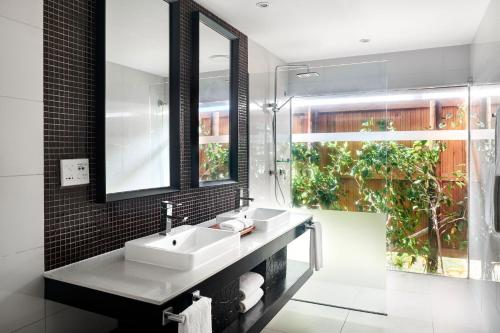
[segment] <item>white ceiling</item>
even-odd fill
[[[490,0],[301,0],[268,0],[271,4],[270,8],[263,9],[256,6],[257,0],[196,0],[202,5],[224,19],[273,53],[287,62],[305,61],[410,50],[456,45],[469,44],[472,40]],[[372,42],[364,44],[358,41],[363,38],[369,38]]]

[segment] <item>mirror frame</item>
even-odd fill
[[[192,50],[191,83],[191,131],[190,135],[191,139],[191,181],[192,187],[202,187],[215,186],[229,184],[234,184],[238,182],[238,161],[239,129],[238,125],[239,87],[240,82],[239,73],[239,48],[240,42],[239,37],[215,21],[199,11],[193,12],[192,25]],[[199,83],[200,75],[199,71],[200,47],[200,22],[227,38],[230,42],[230,73],[229,114],[229,178],[224,180],[200,181],[199,176]]]
[[[170,121],[169,125],[170,165],[170,186],[111,193],[107,193],[106,184],[106,71],[106,0],[101,0],[97,2],[96,40],[97,44],[96,53],[97,58],[96,65],[96,136],[97,140],[96,155],[96,176],[97,180],[96,189],[97,201],[103,203],[175,192],[180,190],[180,64],[180,3],[176,0],[164,0],[169,6],[169,78],[169,111]]]

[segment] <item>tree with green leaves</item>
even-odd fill
[[[436,172],[442,152],[446,150],[446,146],[443,142],[421,140],[410,144],[392,141],[372,142],[364,142],[361,148],[352,156],[347,143],[331,142],[323,144],[295,144],[292,151],[294,159],[293,197],[295,206],[318,207],[325,209],[341,209],[340,201],[346,193],[342,189],[342,177],[350,176],[356,181],[359,197],[355,206],[361,211],[384,213],[388,215],[387,226],[387,250],[398,252],[400,257],[404,256],[409,257],[409,266],[413,265],[419,257],[424,258],[428,272],[438,272],[438,257],[443,273],[442,252],[443,246],[442,241],[457,243],[462,247],[467,244],[463,236],[467,224],[465,202],[455,202],[452,195],[454,189],[466,186],[466,176],[460,166],[453,174],[453,180],[445,179]],[[389,122],[369,120],[363,123],[362,131],[372,131],[376,128],[393,131],[393,125]],[[320,166],[320,146],[328,150],[328,161]],[[403,265],[405,261],[395,258],[395,264]],[[422,226],[423,221],[428,223]]]
[[[229,177],[229,149],[227,144],[213,143],[209,143],[200,146],[200,153],[204,157],[201,162],[201,171],[200,178],[204,180],[216,180],[225,179]]]
[[[330,142],[326,144],[294,144],[292,148],[292,153],[294,158],[293,171],[292,190],[293,202],[295,206],[305,206],[311,208],[331,209],[338,210],[343,209],[340,205],[340,199],[344,194],[341,177],[349,172],[352,163],[352,159],[346,143]],[[325,164],[325,166],[321,166],[319,149],[326,147],[328,150],[328,160]]]

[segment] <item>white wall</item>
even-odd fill
[[[41,277],[44,268],[43,237],[43,104],[42,53],[42,1],[3,0],[0,4],[0,44],[2,48],[0,55],[0,221],[0,332],[9,332],[38,321],[44,318],[43,281]]]
[[[283,61],[258,44],[249,39],[249,96],[250,100],[249,137],[250,141],[249,148],[249,192],[251,197],[255,198],[255,206],[271,206],[276,204],[274,196],[274,179],[268,174],[272,167],[272,162],[273,158],[271,153],[272,149],[271,124],[272,116],[265,104],[273,102],[274,94],[274,70],[275,66],[284,64]],[[279,75],[279,96],[283,96],[287,80],[287,75],[283,73]],[[280,125],[279,130],[284,133],[289,133],[289,129],[286,118],[283,122],[280,117]],[[289,189],[290,187],[289,182],[283,181],[284,188]],[[287,118],[288,112],[284,112],[279,116]]]
[[[0,0],[0,6],[0,204],[0,332],[91,332],[108,331],[114,325],[113,321],[81,311],[43,300],[43,274],[44,268],[43,145],[43,0]]]
[[[492,187],[494,174],[494,161],[486,148],[491,141],[472,138],[471,143],[471,159],[470,168],[471,176],[469,188],[470,203],[469,224],[469,253],[471,265],[471,277],[478,280],[475,283],[474,294],[477,304],[483,315],[488,332],[500,332],[500,278],[499,274],[500,250],[500,235],[494,231],[491,211],[494,204]],[[484,83],[500,83],[500,0],[491,0],[490,4],[480,25],[471,48],[471,63],[472,73],[475,85],[480,85]],[[480,103],[484,97],[480,96],[481,88],[475,86],[472,90],[473,103]],[[481,112],[479,108],[472,108],[471,113]],[[483,119],[491,118],[491,114],[482,114]],[[471,128],[476,129],[477,124],[471,121]],[[482,113],[490,113],[483,109]]]
[[[471,48],[471,63],[473,78],[476,83],[485,83],[492,82],[496,83],[500,82],[500,1],[496,0],[490,0],[490,4],[480,25],[477,32]]]

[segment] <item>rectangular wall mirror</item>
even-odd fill
[[[100,131],[101,153],[99,185],[100,189],[100,201],[111,201],[169,192],[177,187],[178,149],[179,126],[176,103],[176,82],[172,80],[171,25],[175,3],[170,3],[163,0],[107,0],[102,3],[99,28],[100,42],[99,72],[100,90]]]
[[[223,184],[237,181],[238,127],[238,54],[239,41],[237,37],[217,23],[201,13],[196,13],[194,18],[193,75],[193,98],[192,131],[193,152],[192,156],[193,166],[193,186],[206,186]]]

